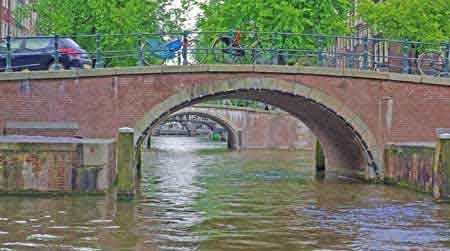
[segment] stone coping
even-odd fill
[[[0,143],[23,143],[56,144],[107,144],[114,143],[116,139],[88,139],[68,137],[57,137],[35,136],[13,135],[9,135],[7,136],[0,136]]]
[[[435,148],[436,146],[436,142],[400,142],[392,143],[394,142],[390,142],[385,145],[388,146],[408,147],[420,147]]]
[[[442,133],[444,134],[440,134],[439,137],[441,139],[450,139],[450,133]]]
[[[414,84],[422,84],[450,86],[450,78],[445,78],[405,74],[386,72],[378,72],[355,69],[341,68],[311,67],[288,66],[276,65],[189,65],[185,66],[169,65],[153,65],[142,67],[125,67],[92,69],[81,69],[53,71],[8,72],[0,73],[0,81],[21,80],[58,79],[69,79],[89,77],[106,77],[126,75],[159,74],[172,73],[172,74],[181,73],[257,73],[280,74],[313,75],[339,77],[344,77],[374,79],[395,81],[400,82],[406,82]]]
[[[79,128],[78,124],[76,123],[64,122],[25,122],[7,121],[5,127],[5,128],[10,129],[63,129],[78,130]]]

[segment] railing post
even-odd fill
[[[272,44],[273,42],[272,57],[272,64],[274,65],[278,65],[278,34],[279,36],[278,32],[275,32],[273,35]]]
[[[138,50],[138,60],[137,65],[140,66],[144,66],[144,59],[143,44],[143,40],[142,33],[140,32],[137,34],[138,38],[138,44],[137,42]]]
[[[188,49],[187,47],[188,45],[188,33],[187,31],[183,31],[183,38],[182,57],[183,61],[182,63],[183,65],[187,65],[188,63],[187,53]]]
[[[450,42],[447,42],[445,46],[444,57],[443,74],[444,77],[449,77],[449,67],[450,61],[449,63],[450,57]]]
[[[95,64],[95,68],[103,68],[104,66],[103,58],[101,54],[101,33],[96,33],[96,47]]]
[[[368,70],[369,63],[369,59],[368,42],[368,36],[365,36],[363,39],[363,51],[364,49],[363,56],[363,62],[362,69],[364,70]]]
[[[54,70],[60,70],[59,57],[59,35],[55,34],[54,37],[54,49],[55,47],[53,58],[54,56]]]
[[[11,37],[9,34],[6,38],[7,51],[6,60],[6,67],[5,71],[7,72],[11,72],[12,70],[12,60],[11,43]]]
[[[408,39],[405,39],[403,43],[402,52],[402,64],[401,73],[407,74],[408,72],[409,74],[409,43]]]
[[[317,43],[317,60],[318,66],[323,66],[323,49],[322,51],[323,45],[324,44],[323,37],[321,36],[319,36]]]

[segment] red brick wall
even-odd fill
[[[376,137],[381,147],[387,142],[426,141],[435,141],[435,128],[450,128],[450,88],[442,85],[413,84],[405,82],[358,78],[306,75],[248,73],[175,73],[104,77],[89,77],[78,79],[52,80],[31,80],[27,82],[29,89],[21,88],[23,81],[5,81],[0,83],[0,126],[4,125],[6,121],[43,122],[76,122],[80,128],[79,135],[88,138],[114,138],[118,128],[122,126],[134,127],[139,119],[153,107],[172,95],[198,84],[208,83],[212,85],[219,80],[246,78],[273,78],[296,82],[319,89],[328,95],[337,99],[358,114]],[[322,135],[325,141],[324,148],[333,148],[338,151],[339,138],[347,137],[334,131],[334,126],[343,124],[331,116],[325,118],[321,115],[319,106],[303,106],[303,103],[280,96],[266,94],[265,98],[270,98],[284,108],[294,111],[301,111],[297,115],[305,120],[310,120],[319,129],[326,126],[326,133]],[[386,110],[382,101],[386,98],[391,98],[393,103],[391,128],[387,127],[386,118]],[[352,157],[352,151],[347,151],[348,157]],[[343,146],[349,142],[340,142]]]

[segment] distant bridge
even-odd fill
[[[234,149],[295,149],[312,150],[314,145],[314,137],[308,128],[301,122],[286,112],[278,112],[242,107],[229,106],[209,104],[202,104],[184,108],[174,113],[166,120],[160,123],[161,125],[167,122],[176,122],[185,123],[189,122],[206,124],[213,131],[217,128],[223,128],[226,130],[229,148]],[[157,126],[153,131],[160,130]],[[191,131],[191,128],[186,129]]]

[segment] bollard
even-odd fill
[[[450,198],[450,136],[450,132],[444,133],[438,133],[439,140],[436,146],[434,161],[433,172],[433,195],[436,199],[449,200]]]
[[[120,201],[122,199],[129,200],[133,199],[135,192],[135,181],[134,154],[134,129],[125,127],[123,128],[119,128],[119,133],[117,143],[117,170],[118,168],[117,177],[117,189],[118,187],[117,196]]]

